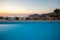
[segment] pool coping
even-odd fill
[[[60,22],[60,20],[2,20],[4,21],[0,20],[0,22]]]

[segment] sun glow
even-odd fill
[[[47,13],[47,11],[50,12],[48,10],[44,11],[44,10],[37,11],[39,10],[30,10],[26,8],[22,7],[14,6],[0,6],[0,14],[28,14],[37,13],[41,13],[39,14],[43,13]]]
[[[41,14],[51,12],[54,10],[52,9],[59,8],[60,8],[59,3],[60,1],[54,0],[49,0],[47,1],[43,0],[45,1],[41,0],[0,0],[0,15],[3,14],[31,14],[36,13]],[[53,2],[54,2],[54,3],[53,4]]]

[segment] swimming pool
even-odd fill
[[[0,22],[0,40],[60,40],[60,22]]]

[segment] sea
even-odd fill
[[[0,22],[0,40],[60,40],[60,22],[45,22],[41,21],[43,22],[39,21],[41,22]]]

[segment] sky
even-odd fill
[[[54,9],[59,8],[60,8],[60,4],[59,6],[60,2],[60,0],[0,0],[0,15],[3,14],[31,14],[36,13],[41,14],[46,13],[53,12]]]

